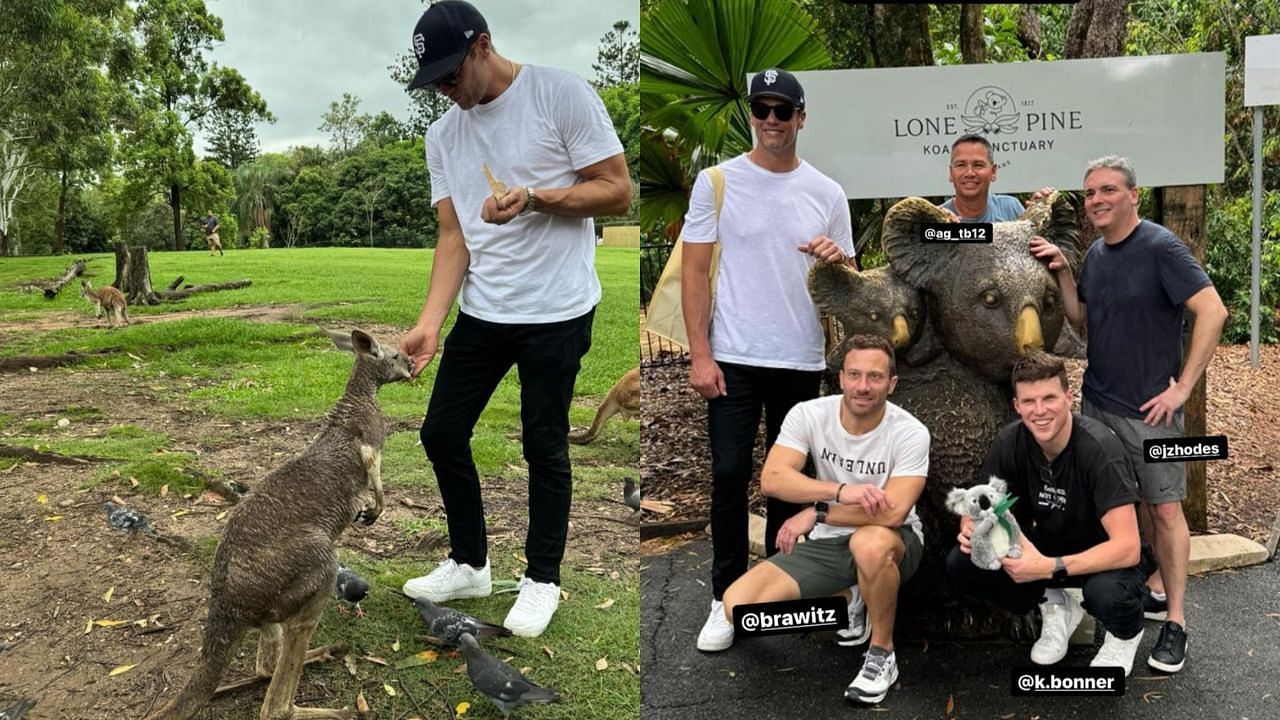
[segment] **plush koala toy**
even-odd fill
[[[989,570],[1001,569],[1001,557],[1019,558],[1022,554],[1020,528],[1010,508],[1017,499],[1007,496],[1007,482],[993,475],[985,485],[977,485],[967,489],[954,489],[947,495],[946,507],[958,515],[970,517],[975,523],[971,537],[971,560],[977,567]]]

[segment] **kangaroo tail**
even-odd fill
[[[205,631],[199,666],[179,695],[160,709],[148,716],[145,720],[187,720],[195,715],[213,694],[230,661],[232,652],[248,629],[237,623],[211,605],[209,621]]]

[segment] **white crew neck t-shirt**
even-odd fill
[[[795,170],[779,174],[759,167],[744,154],[723,163],[725,194],[717,229],[712,186],[705,171],[698,174],[682,234],[686,243],[713,243],[718,237],[722,245],[715,301],[709,336],[713,357],[719,361],[762,367],[812,371],[825,369],[824,340],[817,309],[807,291],[808,272],[817,260],[796,248],[823,234],[833,239],[849,257],[853,254],[851,221],[845,194],[840,185],[803,160]]]
[[[577,170],[624,152],[602,100],[580,76],[564,70],[524,64],[511,86],[495,99],[465,111],[453,105],[426,133],[426,157],[431,179],[432,205],[450,197],[460,223],[470,259],[458,301],[462,312],[490,322],[521,324],[548,323],[572,319],[588,312],[601,299],[601,287],[594,269],[595,237],[593,220],[532,212],[501,226],[480,220],[481,205],[491,192],[482,168],[486,162],[496,178],[509,186],[568,187],[581,181]]]
[[[847,433],[840,421],[841,395],[831,395],[799,403],[786,416],[776,443],[810,455],[814,463],[817,479],[851,484],[868,483],[883,489],[890,477],[899,476],[928,476],[930,435],[923,423],[892,402],[887,402],[884,417],[873,431],[857,436]],[[818,523],[810,534],[812,540],[851,534],[856,528]],[[912,528],[923,544],[924,539],[921,522],[913,504],[903,524]]]

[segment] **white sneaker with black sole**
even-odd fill
[[[874,645],[867,650],[862,668],[858,676],[850,683],[845,693],[846,699],[865,704],[875,704],[881,702],[898,678],[898,671],[896,665],[896,654]]]

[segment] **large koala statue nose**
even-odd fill
[[[1028,305],[1023,308],[1018,317],[1015,332],[1016,345],[1020,356],[1034,350],[1044,350],[1044,342],[1039,313],[1034,307]]]
[[[989,499],[986,495],[980,495],[978,501],[978,503],[981,510],[986,510],[991,508],[992,504]]]

